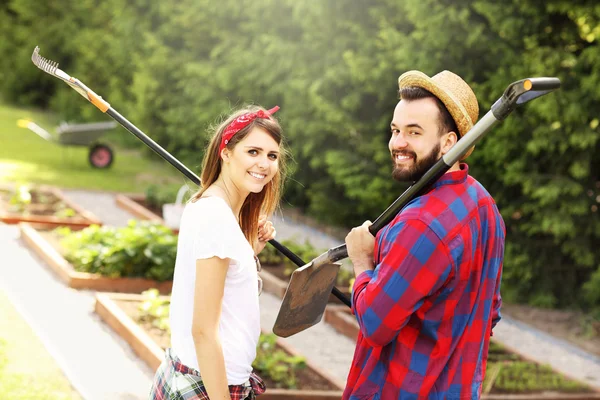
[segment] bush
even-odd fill
[[[127,226],[119,228],[93,225],[80,231],[72,232],[67,228],[60,228],[56,232],[63,236],[61,243],[66,252],[64,257],[80,272],[96,273],[109,277],[142,277],[159,281],[172,280],[175,263],[177,246],[177,237],[169,228],[146,221],[139,222],[132,220]]]
[[[270,378],[276,385],[276,387],[281,387],[289,389],[293,389],[297,387],[296,376],[296,371],[306,367],[306,361],[304,357],[300,356],[291,356],[282,350],[276,348],[276,342],[277,338],[275,334],[261,334],[258,345],[256,358],[253,363],[253,367],[258,374],[266,378]]]
[[[286,257],[277,250],[273,246],[267,245],[259,255],[260,263],[266,265],[276,265],[281,264],[284,266],[286,275],[290,275],[298,266],[292,261]],[[299,243],[291,239],[287,239],[279,242],[307,263],[324,252],[317,249],[307,240],[305,240],[304,244]]]

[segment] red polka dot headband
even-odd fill
[[[257,118],[268,119],[274,113],[279,110],[279,106],[276,106],[266,111],[260,110],[256,112],[243,114],[232,121],[223,132],[219,149],[219,155],[221,152],[229,142],[233,136]]]

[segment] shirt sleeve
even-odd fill
[[[193,253],[194,259],[208,259],[216,256],[222,259],[230,259],[238,263],[244,258],[243,246],[240,245],[245,238],[231,211],[224,205],[212,199],[205,204],[200,205],[193,215],[194,220],[197,221],[197,229],[195,229],[193,241]]]
[[[397,233],[390,243],[385,243],[386,237],[384,237],[383,249],[387,250],[374,270],[361,273],[356,279],[352,291],[352,308],[359,324],[361,332],[367,342],[376,347],[388,345],[406,324],[412,314],[420,308],[426,298],[440,289],[454,276],[454,265],[445,246],[438,237],[426,224],[419,220],[400,221],[393,229]]]

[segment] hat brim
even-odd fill
[[[413,70],[403,73],[398,79],[398,85],[400,90],[407,87],[420,87],[430,92],[440,100],[445,106],[455,121],[458,131],[457,133],[462,137],[472,128],[473,123],[467,111],[460,102],[454,95],[438,85],[435,81],[421,71]],[[463,157],[463,159],[470,155],[474,147],[472,147]]]

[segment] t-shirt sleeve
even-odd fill
[[[194,229],[193,252],[194,259],[208,259],[216,256],[222,259],[230,259],[238,264],[243,259],[244,249],[240,244],[240,240],[245,240],[240,228],[228,207],[218,201],[206,199],[204,204],[199,205],[192,216],[197,228]]]

